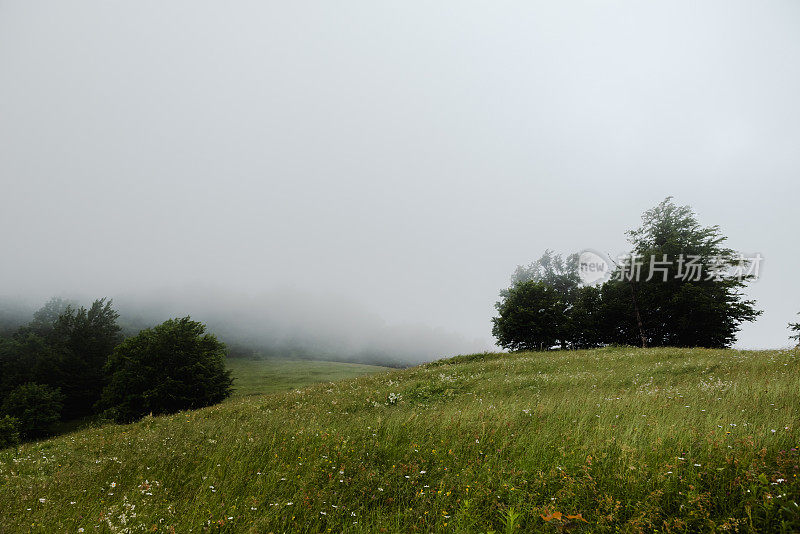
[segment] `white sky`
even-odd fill
[[[720,224],[734,248],[764,255],[762,278],[749,291],[766,314],[741,332],[740,347],[788,346],[786,325],[800,309],[798,200],[800,193],[800,3],[795,1],[613,2],[450,2],[102,1],[0,1],[0,294],[29,295],[157,293],[164,288],[209,286],[247,296],[287,290],[340,295],[391,324],[417,323],[454,332],[476,346],[489,346],[493,303],[516,265],[532,261],[548,247],[567,254],[587,247],[616,254],[627,249],[623,231],[638,226],[640,214],[668,195],[695,208],[704,224]]]

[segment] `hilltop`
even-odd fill
[[[441,531],[445,532],[618,531],[800,530],[799,433],[800,399],[800,350],[758,351],[610,348],[585,351],[472,355],[273,394],[239,396],[214,407],[144,420],[130,425],[93,428],[0,452],[0,532],[244,532],[325,531],[384,532]]]

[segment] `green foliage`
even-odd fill
[[[525,282],[519,282],[509,289],[496,305],[498,317],[493,318],[493,327],[492,332],[500,346],[510,350],[543,350],[563,341],[567,326],[566,302],[562,293],[541,281],[530,280]]]
[[[21,437],[26,438],[42,437],[50,433],[54,424],[60,420],[62,408],[63,396],[59,390],[46,385],[31,383],[27,383],[19,386],[9,393],[5,398],[0,409],[1,414],[13,417],[17,422],[17,428]]]
[[[571,254],[566,259],[548,248],[539,259],[526,266],[518,266],[511,278],[512,286],[529,281],[541,282],[555,289],[560,292],[568,295],[580,285],[580,279],[578,271],[579,254]]]
[[[549,251],[531,265],[517,268],[512,278],[512,287],[501,291],[497,309],[500,316],[493,318],[493,333],[502,347],[513,350],[534,350],[559,345],[563,348],[587,348],[613,344],[640,345],[643,331],[648,346],[727,347],[733,343],[741,324],[755,319],[762,312],[755,310],[754,301],[743,299],[742,290],[752,276],[733,276],[730,271],[741,266],[738,254],[723,245],[726,239],[717,226],[702,227],[690,207],[676,205],[669,198],[644,213],[642,227],[628,233],[635,255],[644,262],[641,271],[645,276],[639,281],[622,278],[620,269],[629,268],[629,264],[620,265],[613,278],[599,287],[579,286],[578,255],[574,254],[565,259]],[[666,262],[666,274],[659,273],[649,280],[650,258]],[[686,261],[694,257],[701,270],[701,277],[686,276]],[[641,330],[638,324],[634,296],[642,323]],[[711,270],[717,270],[718,276],[710,277]]]
[[[518,522],[521,516],[521,514],[515,510],[513,506],[501,512],[501,519],[504,529],[505,534],[514,534],[519,526]]]
[[[12,391],[20,385],[30,382],[52,385],[57,388],[61,381],[60,377],[61,355],[50,346],[45,339],[31,332],[23,333],[19,332],[12,338],[0,338],[0,403]]]
[[[511,350],[545,350],[557,345],[563,348],[589,348],[601,345],[605,339],[600,290],[594,287],[579,287],[569,276],[550,276],[531,280],[515,282],[513,286],[501,292],[501,300],[495,304],[499,315],[493,319],[493,334],[501,347]],[[577,277],[577,264],[575,264],[575,277]]]
[[[6,415],[4,416],[0,416],[0,449],[3,449],[17,445],[20,441],[19,430],[19,421],[11,416]]]
[[[794,335],[790,336],[790,339],[794,339],[795,340],[800,344],[800,322],[796,323],[790,323],[789,325],[789,329],[795,333]]]
[[[671,198],[667,198],[654,208],[644,213],[642,226],[628,233],[635,254],[644,260],[643,272],[649,272],[650,260],[667,261],[666,274],[658,273],[651,279],[634,283],[645,333],[649,346],[710,347],[727,347],[732,345],[742,322],[752,321],[762,313],[754,308],[754,301],[744,299],[741,291],[752,277],[737,277],[727,273],[739,265],[738,253],[724,246],[726,239],[718,226],[702,227],[691,207],[675,205]],[[682,277],[688,270],[680,261],[681,256],[685,259],[695,255],[703,271],[699,281],[692,276]],[[630,281],[612,280],[605,284],[614,295],[621,298],[625,291],[620,287],[627,287],[630,295]],[[628,332],[609,341],[615,343],[636,344],[639,333]],[[717,277],[709,277],[713,270],[721,271]],[[630,304],[627,311],[633,315]]]
[[[478,361],[487,361],[503,357],[503,354],[497,353],[483,352],[485,353],[480,353],[464,355],[459,355],[449,358],[436,360],[425,365],[426,368],[432,368],[442,366],[444,365],[459,364]]]
[[[154,328],[142,330],[138,335],[127,339],[115,349],[106,366],[111,379],[102,396],[102,404],[110,417],[121,422],[133,421],[147,414],[164,414],[216,404],[229,396],[233,390],[230,372],[225,369],[225,347],[214,335],[205,333],[205,325],[186,317],[178,319],[171,319]]]
[[[107,361],[113,350],[122,340],[121,330],[117,322],[119,315],[112,307],[112,300],[98,299],[88,309],[84,307],[76,308],[69,306],[59,315],[54,324],[53,344],[62,353],[61,368],[61,381],[59,385],[66,396],[65,413],[68,417],[80,417],[93,413],[94,406],[100,399],[107,377],[104,369]]]
[[[32,332],[44,338],[49,338],[53,336],[56,324],[61,316],[66,313],[70,313],[77,304],[73,301],[64,299],[57,297],[53,297],[41,308],[33,314],[33,319],[26,327],[22,329],[22,332]]]
[[[0,400],[21,383],[34,382],[60,389],[64,396],[62,417],[66,420],[92,415],[94,404],[99,400],[105,380],[104,365],[113,348],[122,340],[117,321],[118,315],[113,309],[110,301],[103,299],[96,300],[89,308],[75,308],[68,302],[58,299],[53,299],[35,313],[33,321],[18,330],[11,339],[0,339]]]

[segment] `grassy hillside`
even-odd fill
[[[593,351],[480,355],[269,395],[240,397],[212,408],[120,426],[106,426],[0,452],[0,532],[206,532],[352,531],[357,532],[520,532],[583,529],[590,531],[797,531],[800,527],[799,436],[800,412],[800,351],[753,352],[662,349],[606,349]]]
[[[234,378],[234,396],[250,395],[280,392],[306,386],[314,383],[336,381],[389,370],[387,367],[349,363],[320,361],[271,359],[255,360],[231,358],[226,361],[227,367],[231,370]]]

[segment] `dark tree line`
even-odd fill
[[[702,227],[690,207],[676,205],[668,198],[644,214],[641,228],[628,232],[633,260],[618,264],[610,279],[598,286],[581,285],[578,267],[579,255],[573,254],[565,259],[549,251],[528,267],[518,267],[512,278],[512,286],[501,292],[497,308],[498,316],[493,319],[493,333],[502,347],[512,350],[540,350],[558,346],[564,348],[586,348],[613,344],[647,346],[710,347],[729,347],[734,341],[741,324],[755,319],[761,312],[755,309],[754,301],[745,299],[741,292],[753,275],[733,275],[734,270],[742,267],[739,255],[733,250],[724,246],[726,239],[717,226]],[[698,277],[687,275],[687,258],[692,258],[693,265],[702,274]],[[642,258],[641,276],[636,279],[636,258]],[[651,278],[649,271],[651,260],[658,268]]]
[[[231,393],[232,380],[224,365],[225,347],[215,336],[205,333],[205,325],[187,318],[170,320],[152,329],[146,329],[124,340],[118,321],[119,316],[108,299],[98,299],[88,309],[60,299],[53,299],[33,315],[32,321],[9,336],[0,336],[0,448],[12,444],[20,438],[31,439],[50,434],[57,423],[90,417],[127,422],[135,420],[149,413],[158,414],[205,406],[221,401]]]

